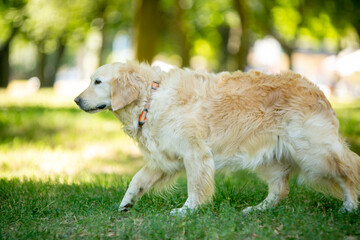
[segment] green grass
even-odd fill
[[[132,210],[126,213],[117,212],[118,206],[132,176],[143,164],[142,158],[132,141],[121,132],[121,124],[108,112],[90,115],[75,108],[70,99],[59,99],[49,89],[29,98],[15,99],[0,90],[0,237],[6,239],[33,239],[72,238],[95,239],[101,238],[134,239],[296,239],[360,239],[360,211],[352,214],[342,214],[337,211],[341,205],[341,201],[325,196],[303,186],[297,186],[295,178],[290,181],[291,191],[289,196],[276,207],[263,212],[256,212],[243,216],[240,211],[247,206],[254,205],[263,200],[267,193],[267,186],[250,173],[244,171],[236,172],[226,176],[216,175],[216,193],[212,203],[204,205],[197,211],[183,218],[169,216],[170,209],[182,206],[186,199],[186,178],[180,177],[176,190],[161,195],[152,193],[145,195]],[[351,105],[334,104],[341,123],[340,130],[356,152],[360,154],[360,101]]]

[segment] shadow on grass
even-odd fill
[[[117,122],[119,126],[118,128],[120,131],[120,124],[110,112],[104,112],[94,115],[87,114],[76,108],[49,108],[37,106],[25,107],[12,106],[8,107],[0,107],[0,142],[7,142],[11,141],[15,138],[20,138],[26,141],[38,141],[44,138],[53,136],[62,131],[69,129],[75,129],[80,126],[86,126],[92,123],[99,124],[104,123],[102,120]]]

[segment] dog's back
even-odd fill
[[[208,119],[209,135],[209,140],[216,154],[231,156],[244,151],[250,158],[266,148],[267,153],[272,147],[279,161],[283,154],[295,154],[295,150],[303,139],[312,139],[304,131],[308,130],[324,140],[323,135],[319,136],[323,128],[328,135],[331,131],[337,136],[338,128],[338,120],[328,101],[322,92],[313,84],[299,75],[291,72],[287,72],[276,75],[267,75],[257,72],[252,72],[245,74],[239,72],[232,75],[223,74],[215,87],[214,95],[210,97],[205,112],[205,119]],[[254,169],[257,164],[261,164],[260,158],[257,162],[244,163]],[[312,121],[315,125],[324,126],[321,128],[310,129]]]

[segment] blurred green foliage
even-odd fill
[[[328,1],[314,0],[196,0],[138,0],[134,1],[122,0],[0,0],[0,87],[5,87],[11,78],[28,78],[35,75],[39,77],[43,86],[52,86],[59,67],[63,65],[74,65],[77,52],[91,37],[93,33],[98,33],[100,37],[97,53],[99,66],[111,60],[113,41],[118,33],[126,33],[130,38],[136,59],[151,62],[157,54],[174,61],[181,66],[189,66],[192,57],[200,56],[206,59],[211,70],[227,70],[244,69],[247,65],[247,58],[249,50],[257,39],[270,35],[280,43],[283,50],[289,57],[292,68],[291,55],[295,49],[332,52],[336,53],[342,49],[359,45],[360,21],[360,4],[358,0],[332,0]]]

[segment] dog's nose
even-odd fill
[[[76,97],[74,100],[77,105],[79,104],[81,99],[79,98],[81,97]]]

